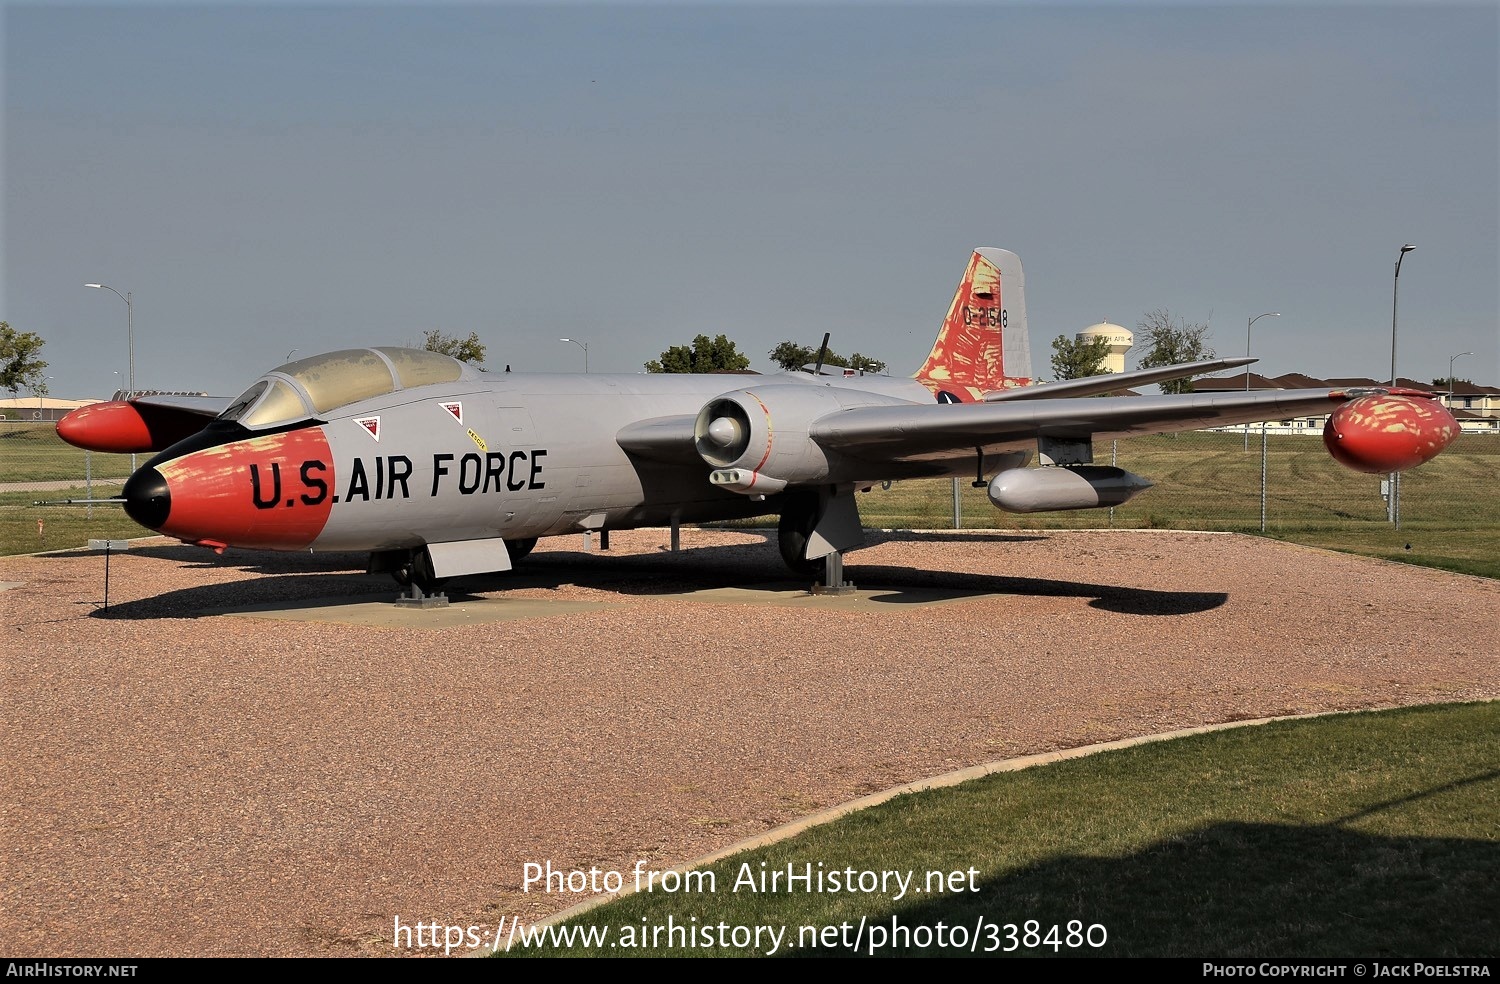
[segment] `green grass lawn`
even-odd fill
[[[119,505],[98,504],[89,509],[85,506],[34,506],[34,501],[85,497],[85,488],[77,488],[40,492],[0,492],[0,554],[28,553],[84,547],[90,538],[126,538],[156,535],[130,519]],[[117,479],[111,484],[94,486],[94,498],[103,498],[119,494],[122,480]]]
[[[1486,703],[1343,715],[1230,730],[1130,748],[976,780],[956,787],[903,796],[772,846],[734,856],[707,868],[693,892],[637,894],[579,916],[568,925],[607,932],[611,946],[545,946],[526,951],[543,955],[748,956],[754,946],[708,946],[700,934],[680,938],[676,946],[625,945],[660,926],[765,926],[760,954],[770,948],[772,926],[784,929],[779,956],[847,955],[860,925],[863,955],[1011,952],[1027,956],[1497,956],[1500,946],[1500,703]],[[876,891],[749,891],[744,876],[791,871],[907,872],[922,890],[896,899],[896,883]],[[947,874],[940,893],[927,872]],[[945,946],[938,945],[938,925],[948,929]]]
[[[77,483],[70,488],[27,491],[0,491],[0,555],[82,547],[91,538],[126,538],[153,534],[126,517],[119,505],[71,506],[35,506],[37,500],[87,499],[86,474],[92,475],[94,499],[116,496],[130,472],[130,456],[86,452],[62,442],[52,424],[11,424],[0,425],[0,483],[50,483],[62,481]]]
[[[1442,529],[1407,524],[1398,530],[1382,523],[1378,528],[1354,530],[1340,529],[1281,529],[1268,534],[1275,538],[1302,544],[1381,558],[1399,562],[1492,578],[1500,578],[1500,527],[1485,527]]]
[[[123,480],[130,475],[130,455],[107,454],[85,451],[67,444],[58,437],[53,423],[26,424],[0,423],[0,483],[74,481],[82,485],[87,472],[91,471],[94,479],[111,478]]]

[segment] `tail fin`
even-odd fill
[[[928,358],[914,378],[934,392],[940,402],[975,402],[986,392],[1027,385],[1032,381],[1024,292],[1024,276],[1018,255],[1007,250],[985,247],[974,251]]]

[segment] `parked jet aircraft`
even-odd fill
[[[88,406],[63,418],[57,430],[69,443],[105,452],[159,452],[131,477],[122,491],[126,512],[145,527],[207,547],[370,551],[372,568],[425,590],[450,577],[507,570],[544,536],[777,514],[782,557],[805,574],[864,541],[854,493],[887,480],[973,474],[999,508],[1021,513],[1118,505],[1152,484],[1128,471],[1092,464],[1093,441],[1329,412],[1325,441],[1335,459],[1358,470],[1380,473],[1414,467],[1439,453],[1459,432],[1455,420],[1429,393],[1385,387],[1101,398],[1095,394],[1247,364],[1249,359],[1218,360],[1042,385],[1031,382],[1022,265],[1010,251],[982,247],[973,254],[927,360],[913,378],[802,372],[756,378],[717,375],[487,374],[438,353],[386,347],[338,351],[281,365],[232,400],[142,397]],[[1035,450],[1043,466],[1027,468]]]

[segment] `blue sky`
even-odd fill
[[[1153,308],[1208,323],[1221,354],[1243,354],[1247,317],[1280,310],[1254,327],[1264,371],[1384,377],[1390,364],[1391,271],[1402,242],[1418,244],[1401,269],[1399,372],[1423,379],[1445,374],[1455,352],[1459,374],[1500,385],[1499,15],[1494,5],[634,5],[124,4],[8,3],[4,7],[3,321],[45,336],[54,396],[106,396],[127,366],[124,304],[82,284],[101,281],[134,295],[138,385],[232,394],[288,354],[420,340],[425,329],[482,336],[492,369],[575,371],[583,354],[559,336],[587,339],[593,371],[629,371],[698,333],[727,333],[764,370],[767,351],[784,338],[876,355],[904,373],[921,363],[971,248],[1013,248],[1026,264],[1033,355],[1044,376],[1049,339],[1106,318],[1130,327]]]

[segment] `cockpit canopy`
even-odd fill
[[[414,387],[475,378],[475,370],[448,356],[423,350],[392,347],[338,350],[282,365],[255,382],[220,414],[219,420],[237,422],[250,429],[261,429],[323,414],[348,404]]]

